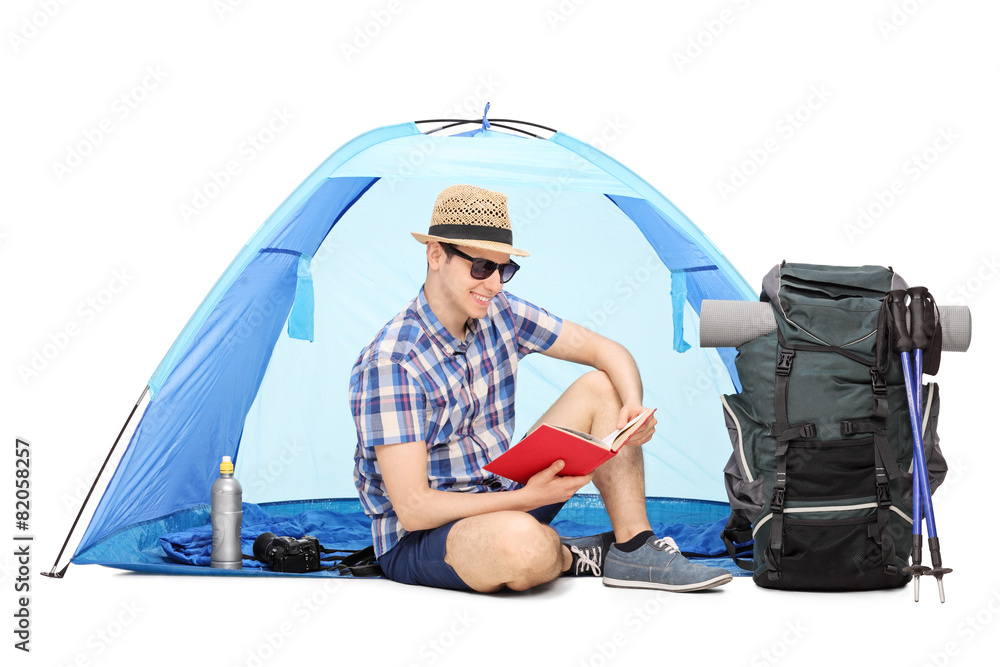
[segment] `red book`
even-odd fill
[[[545,424],[541,425],[507,451],[485,466],[485,470],[524,484],[535,474],[561,459],[566,463],[559,475],[563,476],[574,476],[587,475],[614,456],[656,410],[652,409],[644,412],[630,421],[626,426],[611,433],[603,439],[576,430]]]

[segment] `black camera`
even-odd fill
[[[277,536],[273,533],[267,532],[259,535],[255,540],[253,546],[253,553],[256,559],[271,567],[272,571],[286,573],[301,573],[317,571],[321,568],[320,557],[320,545],[317,538],[307,535],[299,539],[286,536]]]

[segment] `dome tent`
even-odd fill
[[[481,128],[448,135],[443,132],[462,125],[446,121],[410,122],[373,130],[345,144],[316,169],[259,228],[197,309],[148,382],[149,402],[71,561],[147,571],[193,571],[166,558],[156,542],[162,534],[206,523],[210,488],[223,455],[232,455],[245,500],[280,514],[318,508],[339,512],[360,511],[352,476],[356,435],[347,400],[348,373],[361,348],[419,291],[426,269],[422,250],[408,232],[426,230],[434,200],[442,189],[460,181],[506,193],[516,244],[533,253],[509,288],[515,294],[622,343],[633,353],[643,375],[646,405],[659,408],[657,434],[644,447],[651,520],[686,523],[728,517],[721,472],[730,447],[716,397],[739,390],[731,349],[701,349],[696,341],[702,299],[753,300],[755,294],[720,252],[678,209],[646,182],[607,155],[563,133],[529,123],[484,120]],[[530,425],[582,371],[580,367],[531,354],[521,362],[515,411],[521,424]],[[600,500],[582,493],[563,510],[572,518],[591,517]]]

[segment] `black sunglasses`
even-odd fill
[[[441,243],[447,253],[456,255],[471,262],[471,277],[478,280],[484,280],[490,277],[495,271],[499,270],[501,283],[507,283],[514,275],[520,267],[518,264],[512,261],[502,264],[483,258],[478,258],[472,257],[460,251],[451,244],[445,243]]]

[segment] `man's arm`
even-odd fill
[[[505,510],[527,511],[550,504],[567,500],[579,489],[591,481],[592,476],[559,477],[558,473],[565,464],[560,460],[533,476],[524,487],[513,491],[473,493],[453,492],[430,489],[428,484],[426,443],[419,441],[410,443],[375,446],[375,453],[392,506],[405,530],[410,531],[431,529],[462,518]]]
[[[630,420],[647,409],[642,406],[643,392],[640,374],[633,357],[624,346],[573,322],[564,319],[561,331],[555,342],[542,354],[559,359],[591,366],[608,374],[622,401],[623,407],[620,413],[617,428],[623,427]],[[629,440],[629,444],[642,445],[652,437],[656,419],[651,419]]]

